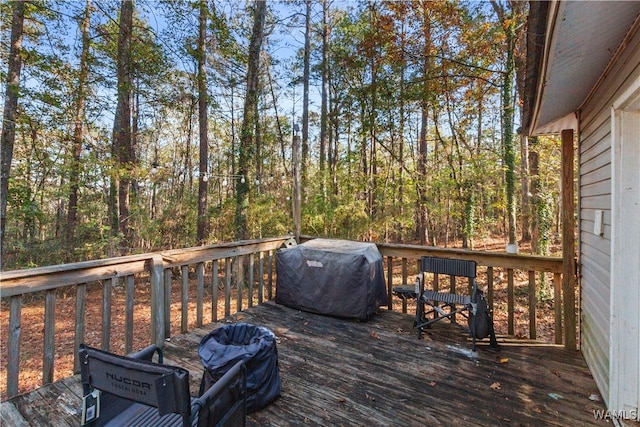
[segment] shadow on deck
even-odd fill
[[[464,425],[469,426],[540,425],[602,425],[606,422],[595,420],[594,411],[604,409],[604,402],[593,400],[599,393],[580,352],[566,350],[559,346],[499,338],[503,350],[498,354],[482,343],[476,355],[470,352],[470,345],[457,329],[445,324],[436,325],[424,339],[418,340],[412,330],[413,316],[381,309],[368,323],[339,319],[302,312],[269,302],[232,316],[227,322],[247,322],[269,327],[277,334],[280,372],[282,379],[282,396],[268,407],[249,416],[248,426],[325,425],[366,426]],[[77,376],[44,387],[2,403],[2,425],[78,425],[81,387]],[[217,324],[211,324],[186,334],[170,338],[165,347],[165,361],[191,370],[191,393],[196,395],[202,373],[202,367],[197,352],[197,343]]]

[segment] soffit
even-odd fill
[[[575,113],[587,97],[610,61],[628,31],[640,13],[640,1],[563,1],[551,3],[547,23],[542,73],[539,79],[531,133],[535,134],[560,132],[566,126],[575,123]]]

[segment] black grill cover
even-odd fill
[[[281,394],[281,382],[278,365],[278,359],[275,334],[267,328],[246,323],[237,323],[218,327],[203,338],[198,347],[198,352],[205,369],[200,389],[200,395],[212,385],[239,361],[244,361],[247,371],[247,413],[251,413],[268,405]]]
[[[333,239],[314,239],[297,246],[282,249],[277,252],[276,266],[277,278],[276,302],[297,309],[321,314],[367,320],[379,306],[387,304],[387,295],[385,285],[382,257],[375,244]]]

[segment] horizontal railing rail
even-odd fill
[[[5,272],[0,272],[0,293],[3,309],[9,308],[7,335],[4,341],[3,358],[6,363],[5,387],[0,387],[3,397],[11,397],[19,393],[21,350],[21,336],[24,327],[22,317],[24,301],[43,305],[42,362],[42,385],[53,382],[56,353],[56,304],[59,294],[75,293],[73,342],[74,372],[78,372],[77,348],[87,339],[87,322],[94,323],[96,319],[88,319],[87,302],[90,287],[97,283],[101,294],[100,347],[108,351],[112,346],[112,328],[115,316],[121,314],[114,309],[114,295],[122,292],[124,303],[124,353],[133,351],[135,323],[141,319],[135,308],[136,289],[145,288],[148,292],[147,311],[142,315],[149,324],[148,341],[161,345],[171,334],[171,306],[175,302],[172,294],[178,289],[180,309],[180,333],[188,332],[191,274],[195,272],[195,284],[196,327],[204,323],[205,268],[209,271],[211,279],[206,287],[211,299],[211,321],[218,321],[218,300],[221,275],[224,285],[225,316],[231,315],[231,294],[235,294],[235,311],[241,311],[245,300],[248,307],[273,296],[273,254],[290,236],[233,242],[178,250],[173,250]]]

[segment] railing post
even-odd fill
[[[204,282],[205,264],[202,262],[198,263],[196,268],[197,274],[197,302],[196,319],[196,323],[197,327],[202,327],[203,323],[203,311],[204,289]]]
[[[254,287],[254,269],[255,257],[253,252],[249,256],[249,264],[248,293],[248,307],[253,307]]]
[[[274,257],[274,253],[272,250],[268,251],[268,281],[267,296],[268,300],[272,300],[273,298],[273,269]]]
[[[188,310],[189,276],[189,266],[184,264],[181,268],[182,285],[181,290],[181,334],[185,334],[188,329]]]
[[[74,356],[74,373],[80,373],[80,363],[78,353],[79,347],[82,342],[84,342],[85,334],[85,323],[87,284],[80,284],[76,286],[76,312],[75,319],[76,317],[75,330]]]
[[[237,301],[236,308],[236,312],[242,311],[242,304],[244,289],[245,273],[244,275],[245,263],[245,259],[244,255],[239,255],[237,258],[236,272],[237,272],[235,277],[237,278],[236,283]]]
[[[258,304],[262,304],[264,296],[264,290],[265,284],[264,277],[265,273],[264,264],[265,259],[264,256],[264,252],[260,252],[259,257],[258,276],[259,274],[258,285]]]
[[[102,303],[102,325],[101,350],[110,351],[111,328],[112,312],[112,293],[113,289],[118,282],[118,277],[113,277],[110,279],[106,279],[102,281],[103,290]]]
[[[134,308],[135,286],[135,277],[132,275],[128,275],[125,280],[126,282],[126,295],[125,318],[125,354],[131,353],[133,350],[133,340],[134,336],[133,332],[134,324]]]
[[[8,340],[8,357],[7,380],[7,393],[8,397],[12,397],[18,394],[20,351],[21,321],[22,295],[11,296],[10,305],[10,314]]]
[[[212,261],[212,295],[211,306],[212,310],[211,321],[215,323],[218,319],[218,301],[219,271],[219,262],[217,259]]]
[[[449,292],[453,294],[457,293],[456,292],[456,277],[454,276],[450,276],[449,279]],[[456,320],[456,316],[454,313],[451,317],[451,319],[455,321]]]
[[[440,289],[439,284],[439,274],[435,272],[432,276],[433,282],[433,291],[438,293]],[[440,315],[439,314],[436,310],[433,315],[434,315],[434,319]],[[427,282],[426,281],[426,276],[424,276],[423,283]],[[434,305],[438,306],[439,304],[438,302],[434,302]]]
[[[393,288],[393,259],[391,256],[387,256],[387,286],[388,306],[388,310],[393,310],[393,292],[392,294]]]
[[[529,338],[535,340],[537,336],[536,331],[536,307],[537,299],[536,294],[535,271],[528,271],[529,281],[528,288],[529,310]]]
[[[555,344],[563,344],[563,336],[562,332],[563,328],[562,305],[562,275],[559,273],[555,273],[553,278],[554,296],[554,322]]]
[[[487,293],[488,293],[487,297],[489,309],[493,314],[494,306],[494,285],[493,266],[488,266],[487,269]]]
[[[515,335],[515,326],[514,307],[515,303],[514,288],[514,270],[511,268],[507,268],[507,300],[508,322],[508,335]]]
[[[402,258],[402,282],[403,284],[407,284],[408,282],[408,262],[407,258]]]
[[[575,225],[574,214],[575,209],[574,194],[574,133],[572,129],[566,129],[561,131],[562,149],[562,160],[561,164],[562,174],[562,226],[563,282],[562,286],[563,296],[565,345],[567,349],[573,350],[577,349],[576,328],[575,297],[575,242],[574,229]]]
[[[164,316],[163,315],[164,321],[164,339],[170,338],[171,328],[171,303],[172,281],[172,268],[163,269],[163,288]]]
[[[161,255],[155,255],[150,259],[149,269],[151,285],[151,341],[159,346],[163,346],[165,335],[164,327],[165,323],[164,314],[165,316],[164,303],[164,282],[163,261]]]
[[[44,337],[43,360],[43,384],[49,384],[53,382],[54,375],[55,337],[55,318],[56,296],[56,289],[51,289],[46,291],[45,298],[45,318]]]
[[[230,316],[231,312],[230,306],[231,296],[231,285],[232,263],[232,258],[226,258],[225,261],[225,317]]]

